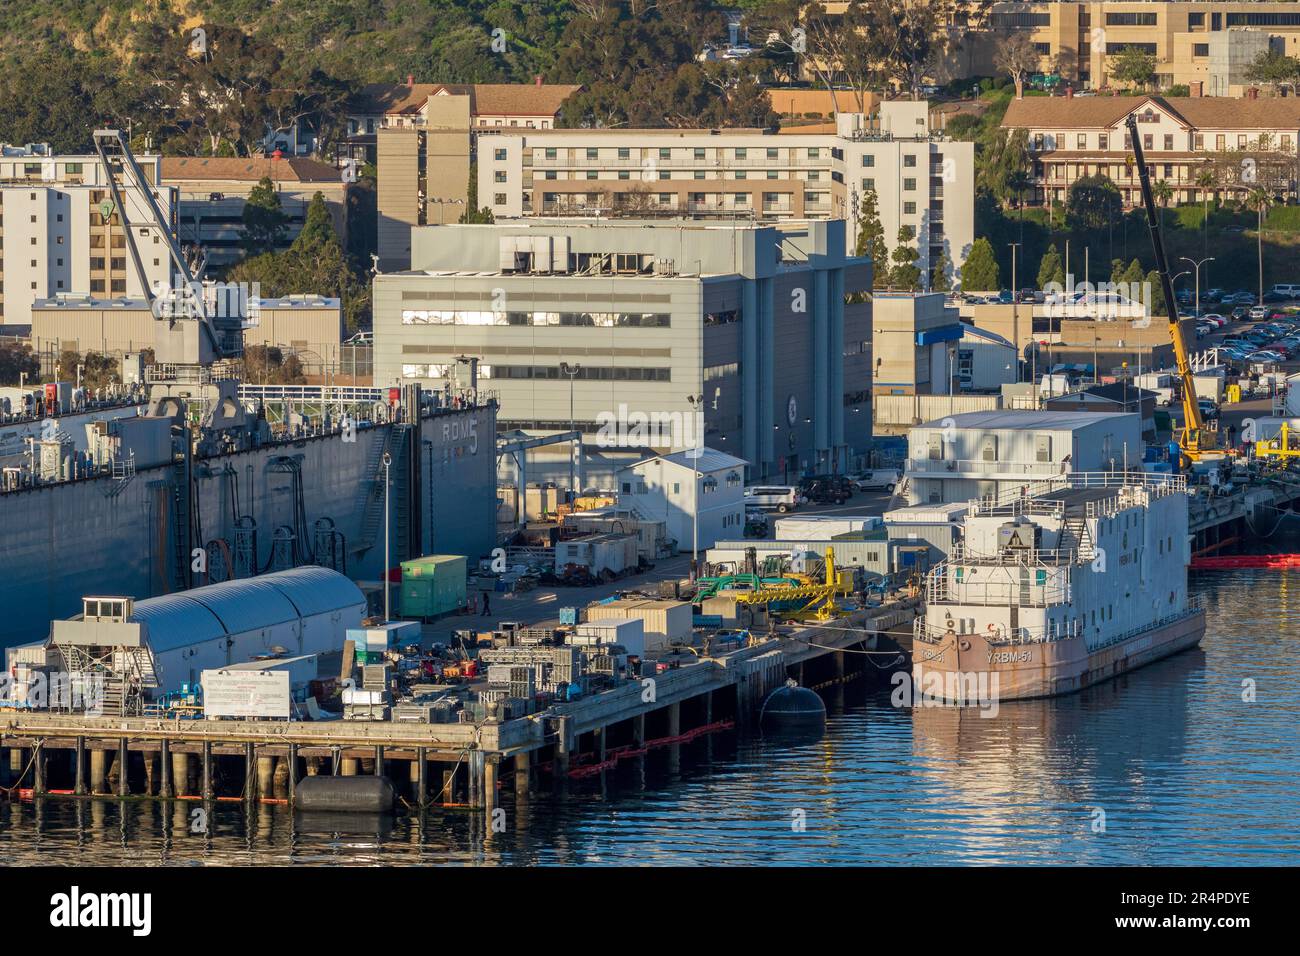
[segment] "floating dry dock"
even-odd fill
[[[26,711],[0,712],[0,745],[8,754],[0,764],[12,789],[34,796],[94,796],[216,800],[294,800],[296,783],[306,774],[386,774],[410,809],[459,805],[489,812],[497,806],[504,773],[513,772],[515,794],[525,796],[549,777],[552,785],[605,773],[624,759],[638,759],[655,750],[667,750],[670,770],[679,763],[681,746],[704,734],[752,724],[764,697],[791,676],[806,686],[834,686],[876,668],[862,650],[875,650],[881,633],[909,629],[918,608],[913,598],[858,611],[824,624],[782,626],[745,647],[715,656],[698,657],[654,676],[517,719],[435,724],[386,721],[329,721],[227,720],[102,716]]]

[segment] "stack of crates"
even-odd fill
[[[373,626],[347,629],[346,638],[354,642],[356,663],[363,666],[382,663],[386,650],[396,647],[402,647],[412,644],[419,644],[422,636],[420,623],[412,621],[399,621]]]
[[[434,618],[465,608],[467,595],[467,562],[463,555],[429,555],[401,563],[402,581],[399,597],[400,613],[406,617],[426,619]]]

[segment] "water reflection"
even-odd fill
[[[1002,704],[996,716],[981,718],[979,709],[893,707],[888,684],[851,684],[831,704],[824,736],[805,738],[722,735],[684,745],[679,763],[662,751],[623,763],[600,779],[571,783],[564,799],[542,792],[517,801],[510,785],[502,790],[503,818],[496,829],[480,815],[452,809],[386,817],[293,813],[283,806],[62,800],[0,803],[0,861],[11,864],[300,864],[304,865],[733,864],[1075,863],[1168,864],[1294,863],[1297,847],[1292,824],[1300,804],[1292,784],[1297,759],[1300,671],[1294,654],[1300,627],[1290,616],[1291,574],[1269,571],[1241,571],[1193,577],[1209,608],[1204,646],[1068,698]],[[208,827],[196,833],[194,811],[206,809]]]

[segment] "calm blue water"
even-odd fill
[[[392,820],[298,823],[283,809],[260,809],[249,821],[238,806],[217,810],[213,838],[189,836],[182,814],[192,808],[57,801],[0,805],[0,862],[59,864],[217,863],[388,864],[448,863],[561,864],[980,864],[1015,863],[1222,865],[1300,863],[1300,796],[1294,782],[1300,763],[1300,672],[1297,659],[1300,574],[1245,571],[1197,575],[1192,582],[1209,606],[1208,632],[1202,647],[1070,698],[1005,705],[991,720],[970,709],[899,710],[890,705],[887,685],[849,693],[843,709],[833,710],[825,738],[797,745],[719,737],[687,747],[680,775],[669,776],[665,754],[650,757],[644,781],[630,764],[609,775],[605,792],[589,783],[564,802],[534,797],[521,811],[506,803],[506,831],[487,838],[481,818],[458,814]],[[1242,702],[1245,680],[1254,681],[1256,702]]]

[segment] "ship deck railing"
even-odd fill
[[[988,633],[974,632],[957,632],[950,626],[941,628],[928,624],[923,616],[918,616],[913,623],[913,640],[932,645],[936,645],[949,636],[970,636],[977,634],[984,637],[990,645],[1001,646],[1053,643],[1082,635],[1082,624],[1080,620],[1049,621],[1047,625],[1038,628],[1018,627],[1010,630],[998,627]]]
[[[1096,643],[1087,643],[1088,651],[1093,652],[1118,644],[1151,629],[1168,625],[1195,615],[1204,611],[1205,606],[1201,596],[1189,596],[1185,607],[1175,612],[1166,615],[1155,621],[1143,624],[1106,638]]]
[[[1170,494],[1187,492],[1186,476],[1137,470],[1096,472],[1072,472],[1054,475],[1046,479],[1029,479],[1022,486],[1002,491],[999,495],[970,500],[967,516],[999,516],[1042,515],[1060,517],[1066,514],[1068,503],[1062,499],[1041,497],[1056,492],[1077,490],[1114,489],[1116,494],[1085,502],[1087,517],[1109,516],[1126,507],[1131,507],[1138,499],[1137,492],[1146,493],[1142,503]]]
[[[995,554],[976,552],[968,548],[964,542],[959,541],[953,547],[947,560],[936,566],[932,574],[945,566],[1002,567],[1014,568],[1059,567],[1091,562],[1096,556],[1096,549],[1090,546],[1079,549],[1045,549],[1007,548]]]

